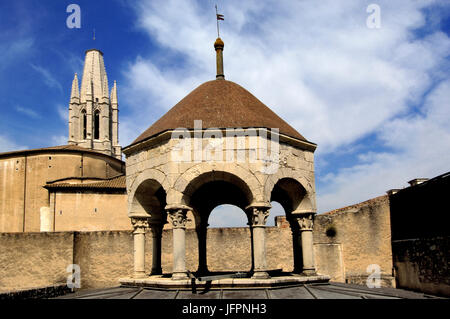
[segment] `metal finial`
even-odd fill
[[[96,37],[95,39],[95,27],[93,30],[93,39],[95,42]]]

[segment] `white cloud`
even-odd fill
[[[22,146],[17,144],[13,141],[11,140],[7,137],[3,135],[0,135],[0,152],[6,152],[20,150],[26,149],[29,147],[25,146]]]
[[[64,145],[68,144],[68,137],[64,135],[58,135],[56,136],[52,136],[51,139],[51,146],[57,146]]]
[[[66,107],[62,105],[57,105],[56,109],[59,117],[65,123],[67,123],[69,119],[69,111],[68,107]]]
[[[0,44],[0,58],[2,62],[0,65],[0,70],[2,70],[12,62],[17,60],[19,56],[20,57],[24,55],[29,53],[33,46],[34,42],[33,38],[26,37],[21,38],[11,41],[3,41]]]
[[[16,106],[15,110],[32,118],[38,119],[36,118],[41,118],[41,117],[38,113],[33,110],[32,109],[19,106]]]
[[[48,70],[40,66],[35,65],[31,63],[30,64],[32,68],[43,76],[43,78],[42,78],[45,84],[51,88],[55,88],[61,91],[62,93],[62,86],[54,77]]]
[[[424,104],[423,115],[417,114],[396,119],[386,122],[378,131],[379,137],[383,140],[385,145],[393,149],[393,151],[376,153],[371,151],[360,155],[364,163],[341,170],[335,175],[328,177],[327,186],[321,190],[317,200],[320,212],[323,212],[377,196],[382,195],[389,189],[406,187],[409,180],[422,177],[431,178],[450,171],[450,113],[450,79],[435,88],[429,95]]]
[[[328,186],[318,190],[318,206],[321,211],[339,207],[382,194],[388,189],[404,184],[407,179],[422,176],[431,177],[446,170],[444,159],[449,160],[444,151],[449,149],[448,132],[434,117],[439,108],[436,104],[443,103],[441,89],[428,93],[433,85],[448,78],[448,53],[450,49],[450,38],[438,30],[419,37],[413,31],[424,26],[430,31],[424,9],[439,4],[435,1],[377,1],[381,8],[381,29],[369,29],[366,25],[368,1],[225,1],[219,11],[225,15],[225,21],[221,25],[221,38],[225,41],[224,60],[226,78],[242,85],[285,119],[308,139],[318,144],[316,158],[318,163],[326,163],[323,157],[336,152],[345,153],[351,149],[360,163],[327,175]],[[215,53],[212,45],[215,39],[215,18],[212,4],[206,7],[197,1],[165,1],[147,0],[136,5],[137,24],[159,47],[159,54],[137,57],[125,72],[126,82],[123,86],[123,100],[130,108],[128,116],[121,119],[121,143],[126,145],[199,84],[215,78]],[[394,151],[374,149],[362,151],[358,141],[369,135],[376,135],[382,145]],[[449,123],[449,115],[441,110],[443,122]],[[431,94],[423,108],[422,101],[424,94]],[[420,116],[412,112],[414,107],[425,114]]]

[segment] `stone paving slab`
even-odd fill
[[[304,286],[303,286],[298,287],[284,288],[279,289],[275,289],[269,290],[269,292],[271,299],[314,299],[314,297],[308,292]]]
[[[300,284],[293,286],[278,288],[254,288],[250,289],[236,288],[213,288],[205,290],[199,289],[195,293],[190,289],[163,289],[136,287],[117,287],[105,289],[78,291],[59,298],[90,299],[412,299],[420,299],[439,298],[420,293],[392,288],[369,288],[364,286],[341,284],[336,284]]]

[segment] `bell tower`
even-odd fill
[[[68,143],[72,145],[76,145],[101,152],[114,157],[121,159],[121,147],[118,141],[118,111],[117,86],[115,81],[110,93],[109,91],[108,80],[104,64],[103,53],[99,50],[95,49],[91,49],[86,51],[81,85],[80,89],[76,72],[73,80],[69,108],[69,138]]]

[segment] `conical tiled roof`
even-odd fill
[[[248,91],[239,85],[233,82],[225,80],[213,80],[202,84],[191,92],[137,138],[132,144],[136,144],[160,133],[172,129],[181,128],[194,129],[194,120],[202,120],[202,128],[274,128],[278,128],[281,133],[300,140],[307,141],[304,137]]]

